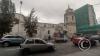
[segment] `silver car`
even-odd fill
[[[25,51],[23,52],[28,52],[33,51],[34,52],[38,51],[47,50],[54,51],[55,49],[54,44],[53,43],[49,43],[39,38],[32,38],[30,39],[26,39],[26,41],[22,44],[20,46],[21,50]]]
[[[25,41],[25,40],[26,39],[21,36],[15,36],[11,35],[7,35],[5,36],[0,39],[0,43],[2,46],[7,47],[11,45],[19,45]]]

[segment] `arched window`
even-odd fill
[[[74,20],[74,16],[72,16],[72,22]]]

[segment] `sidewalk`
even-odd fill
[[[96,47],[87,51],[83,51],[70,54],[66,55],[62,55],[65,56],[100,56],[100,47]]]

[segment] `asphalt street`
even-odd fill
[[[80,50],[79,48],[74,46],[71,42],[66,42],[68,43],[57,43],[55,44],[56,48],[56,51],[54,52],[50,52],[46,51],[40,52],[29,54],[26,56],[59,56],[71,54],[77,52],[81,51]],[[20,50],[19,46],[15,47],[16,46],[12,47],[7,47],[3,48],[5,47],[0,47],[0,56],[20,56]]]

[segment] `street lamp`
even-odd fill
[[[23,2],[20,0],[20,15],[21,13],[21,9]]]
[[[20,0],[20,12],[19,19],[19,23],[20,23],[21,14],[21,10],[22,4],[23,2]],[[19,24],[18,25],[18,35],[19,33]]]

